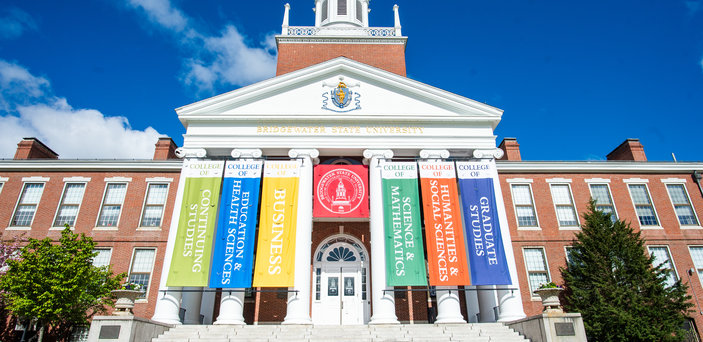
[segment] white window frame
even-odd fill
[[[63,226],[56,226],[56,220],[60,211],[60,210],[63,205],[64,198],[66,194],[66,190],[69,184],[83,184],[84,186],[83,193],[79,202],[75,220],[73,225],[70,227],[72,231],[73,230],[77,221],[78,215],[80,211],[87,187],[87,181],[75,181],[64,179],[64,184],[59,202],[58,203],[55,214],[52,221],[51,226],[48,230],[64,230]]]
[[[39,207],[43,193],[46,188],[46,184],[50,179],[47,177],[26,177],[22,179],[23,183],[16,202],[15,207],[12,214],[10,218],[9,226],[6,230],[30,230],[36,218]],[[16,226],[13,224],[17,210],[21,204],[20,201],[21,200],[27,185],[28,184],[42,184],[42,188],[39,200],[36,204],[36,207],[31,221],[28,226]]]
[[[540,249],[544,258],[544,262],[547,275],[547,283],[551,282],[552,280],[551,274],[549,268],[549,264],[547,256],[545,246],[523,246],[522,249],[523,263],[524,263],[527,280],[527,286],[530,291],[530,296],[532,300],[539,300],[539,296],[533,293],[534,289],[531,288],[530,276],[530,272],[528,268],[527,257],[526,259],[525,250],[528,249]]]
[[[131,181],[131,178],[122,178],[117,177],[113,178],[105,178],[105,184],[103,194],[97,217],[95,223],[95,230],[118,230],[120,223],[122,212],[124,208],[124,203],[126,199],[128,190],[129,190],[129,185]],[[108,187],[112,184],[125,184],[125,192],[124,197],[120,206],[120,210],[117,221],[114,227],[106,226],[100,226],[99,224],[102,213],[105,205],[105,201],[107,193]]]
[[[154,266],[155,266],[158,254],[158,249],[155,247],[134,247],[133,250],[127,274],[126,281],[130,283],[130,277],[132,273],[132,269],[136,254],[137,250],[154,250],[154,257],[152,261],[151,269],[149,273],[149,281],[147,285],[147,290],[144,298],[139,298],[134,302],[143,303],[147,303],[148,301],[149,293],[152,289],[153,278],[154,272]]]
[[[668,262],[669,261],[672,267],[670,271],[671,272],[673,273],[674,279],[675,282],[679,280],[680,280],[680,278],[672,255],[670,249],[668,245],[653,245],[649,246],[648,244],[647,249],[648,251],[650,256],[652,256],[652,253],[651,248],[665,248],[666,251],[669,258]]]
[[[111,261],[113,249],[112,247],[97,247],[93,250],[106,250],[110,251],[110,258],[108,260],[108,265],[111,265]]]
[[[547,179],[547,183],[549,184],[550,192],[557,223],[560,230],[580,230],[580,222],[579,213],[576,207],[572,189],[571,188],[571,179],[566,179],[557,178],[555,179]],[[554,186],[564,186],[565,184],[569,192],[569,196],[571,201],[571,207],[573,211],[574,215],[576,219],[576,225],[563,226],[560,221],[558,213],[557,206],[554,196],[553,189]],[[558,206],[565,206],[567,205],[561,204]]]
[[[656,229],[663,229],[659,215],[651,195],[651,191],[648,185],[649,181],[648,179],[633,178],[629,179],[625,179],[622,181],[626,184],[633,208],[635,215],[638,219],[637,223],[638,223],[641,230]],[[637,205],[634,201],[630,186],[633,185],[644,185],[655,216],[657,220],[658,225],[643,225],[641,221],[637,212]]]
[[[572,250],[573,248],[574,247],[570,245],[568,246],[564,246],[565,256],[566,262],[566,266],[568,266],[568,264],[570,261],[570,257],[569,250]]]
[[[594,185],[605,185],[608,191],[613,209],[613,215],[614,219],[619,220],[619,216],[612,190],[610,186],[610,179],[603,179],[595,178],[593,179],[587,179],[585,180],[587,184],[591,198],[594,198],[593,193],[591,186]],[[629,192],[629,186],[628,189]]]
[[[163,227],[163,222],[164,218],[170,190],[170,184],[173,179],[171,178],[153,178],[147,180],[146,188],[142,204],[141,216],[140,214],[137,230],[161,230]],[[149,194],[149,190],[151,185],[166,185],[166,196],[162,205],[161,218],[159,226],[142,226],[142,222],[147,205],[147,198]]]
[[[1,194],[4,187],[4,184],[10,179],[7,177],[0,177],[0,194]]]
[[[703,245],[690,245],[688,246],[689,250],[689,256],[690,256],[694,266],[693,268],[694,268],[699,280],[699,282],[703,287],[703,276],[702,278],[701,273],[703,270],[703,260],[701,260],[701,264],[696,264],[696,260],[693,258],[693,254],[691,250],[693,248],[699,248],[703,250]]]
[[[517,179],[507,179],[507,183],[509,184],[511,193],[511,199],[513,206],[516,222],[516,226],[518,230],[541,230],[540,222],[538,213],[536,207],[536,203],[534,197],[534,192],[532,186],[533,180],[531,179],[515,178]],[[515,196],[513,189],[514,185],[527,185],[529,189],[532,203],[532,208],[535,216],[536,226],[520,226]]]
[[[679,222],[680,229],[702,229],[701,223],[691,199],[690,193],[687,188],[685,179],[671,178],[666,179],[661,180],[664,185],[671,204],[674,211],[674,215],[677,219],[678,224]],[[696,225],[683,225],[679,219],[676,210],[676,204],[674,203],[668,188],[669,185],[679,185],[683,186],[684,193],[687,197],[688,203],[698,224]]]

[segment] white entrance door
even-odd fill
[[[367,292],[364,288],[366,284],[364,273],[365,269],[362,257],[364,251],[357,251],[355,245],[340,241],[338,242],[325,245],[329,247],[323,250],[314,266],[315,271],[312,310],[313,324],[340,325],[349,325],[364,324],[368,319],[368,301],[366,297]]]
[[[339,324],[346,325],[363,324],[363,302],[361,298],[361,276],[360,268],[348,267],[324,267],[322,274],[322,286],[320,309],[325,312],[324,319],[320,324]]]

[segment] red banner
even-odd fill
[[[314,217],[319,218],[369,218],[368,191],[368,167],[360,165],[317,165],[314,169],[314,180],[315,190],[313,213]]]
[[[466,259],[466,254],[456,180],[456,171],[453,162],[419,162],[424,215],[430,285],[437,286],[452,286],[471,285],[470,276]]]

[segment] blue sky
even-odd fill
[[[640,138],[650,160],[670,160],[673,152],[679,161],[703,160],[699,147],[703,112],[703,0],[598,0],[585,2],[534,0],[472,0],[431,2],[371,0],[370,26],[393,26],[392,4],[399,4],[403,34],[408,36],[407,63],[408,77],[505,110],[502,121],[496,131],[498,138],[517,137],[526,160],[600,160],[626,138]],[[4,0],[0,5],[0,158],[11,158],[21,136],[37,136],[65,158],[151,158],[155,137],[168,134],[180,145],[184,131],[174,112],[174,108],[274,76],[276,56],[272,37],[280,31],[284,1],[164,0],[74,0],[48,1]],[[314,25],[313,0],[291,0],[291,25]]]

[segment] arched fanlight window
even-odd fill
[[[356,261],[357,259],[353,252],[349,249],[345,247],[341,246],[330,251],[329,255],[326,257],[327,261]]]

